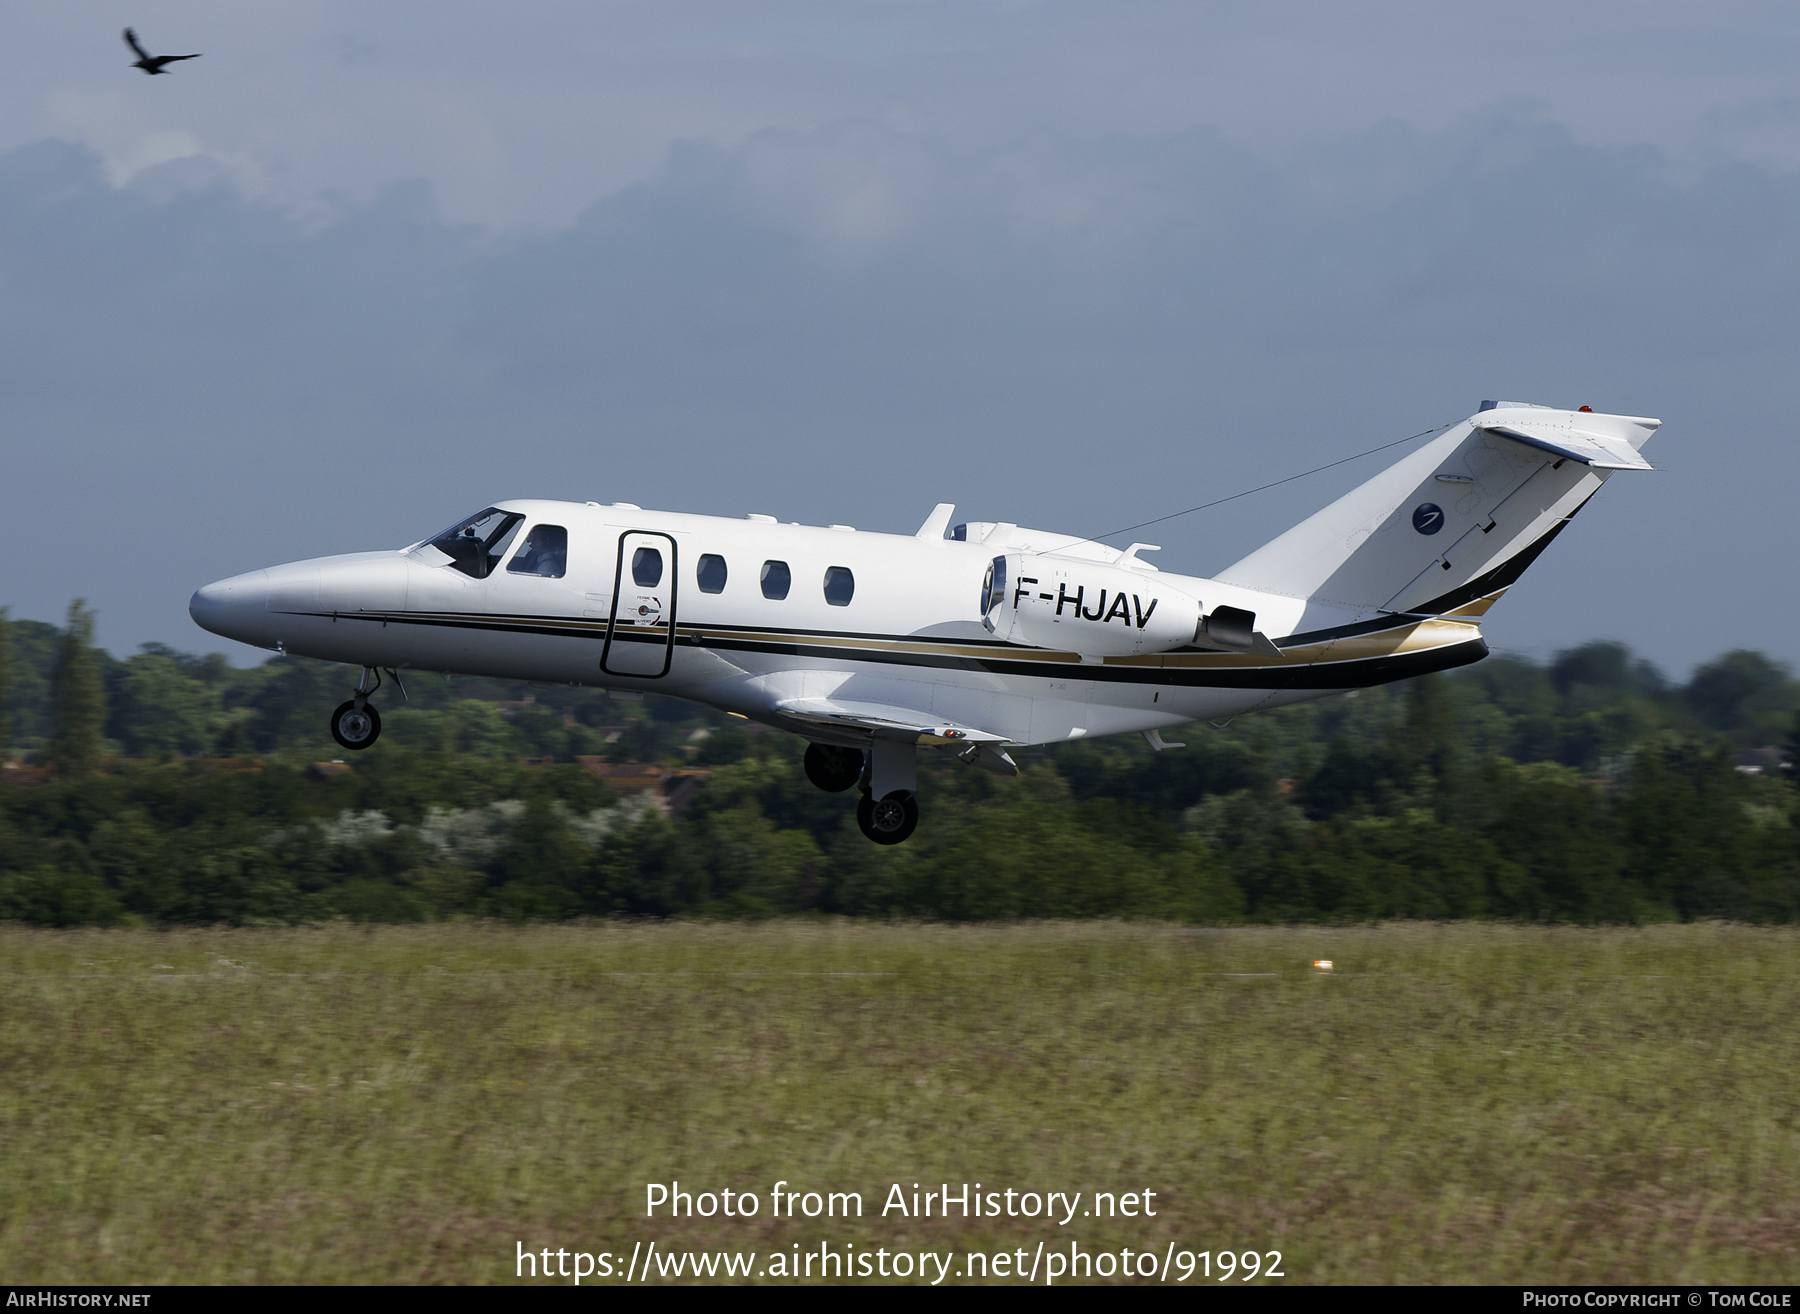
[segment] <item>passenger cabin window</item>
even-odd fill
[[[489,508],[457,524],[430,540],[431,545],[451,558],[451,567],[477,579],[485,579],[499,563],[523,519],[523,515]]]
[[[826,570],[823,584],[825,599],[829,605],[841,607],[849,605],[854,595],[854,579],[851,569],[834,565]]]
[[[639,587],[653,587],[661,583],[663,572],[663,558],[659,549],[647,547],[639,547],[634,552],[632,562],[632,578]]]
[[[776,600],[786,599],[791,586],[791,574],[788,564],[782,561],[770,560],[763,563],[760,574],[761,588],[765,598]]]
[[[699,559],[697,569],[697,581],[700,592],[710,594],[721,594],[727,581],[727,564],[722,556],[715,554],[702,554]]]
[[[567,557],[567,532],[566,527],[540,524],[532,528],[521,547],[509,563],[507,569],[509,573],[560,579],[565,574]]]

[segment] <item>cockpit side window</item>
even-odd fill
[[[502,558],[524,517],[520,514],[489,508],[457,524],[430,540],[431,545],[451,557],[451,567],[478,580],[486,578]]]
[[[567,529],[561,526],[539,524],[532,528],[519,550],[507,567],[509,573],[531,575],[549,578],[561,578],[565,575],[567,556]]]

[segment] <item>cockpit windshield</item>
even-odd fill
[[[489,508],[457,524],[430,540],[430,545],[449,556],[453,568],[478,579],[486,578],[503,557],[524,516],[520,514]]]

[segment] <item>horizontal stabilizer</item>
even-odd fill
[[[1486,431],[1595,468],[1613,470],[1650,470],[1654,468],[1624,439],[1580,429],[1569,423],[1560,424],[1516,420],[1506,423],[1486,423],[1481,426]]]

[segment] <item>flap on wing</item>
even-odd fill
[[[774,710],[796,720],[868,731],[884,737],[905,738],[930,745],[1011,743],[1006,737],[909,709],[880,704],[816,698],[781,701]]]
[[[1508,423],[1481,426],[1489,432],[1598,469],[1637,470],[1654,469],[1625,440],[1564,424],[1522,421],[1509,417]]]

